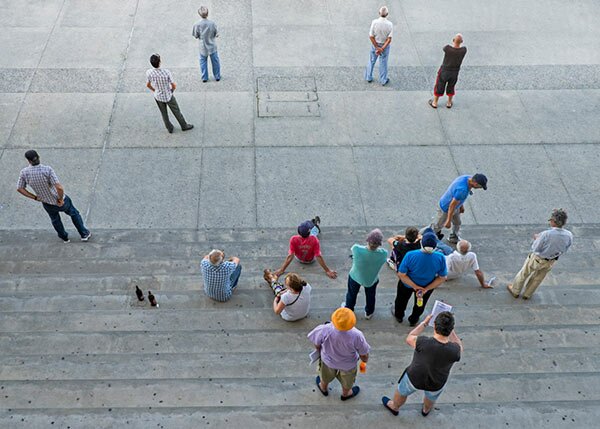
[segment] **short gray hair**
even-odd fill
[[[379,15],[382,17],[387,17],[389,12],[387,6],[382,6],[379,10]]]
[[[566,223],[568,218],[567,214],[565,210],[561,208],[557,208],[559,209],[554,209],[552,212],[549,220],[552,220],[559,227],[563,227]]]
[[[205,6],[201,6],[198,10],[198,14],[203,18],[207,18],[209,12],[207,7]]]
[[[218,249],[215,249],[211,250],[208,256],[209,256],[209,261],[212,265],[216,266],[220,265],[223,261],[224,257],[222,251]]]
[[[380,229],[376,228],[377,229],[374,229],[367,235],[366,240],[370,247],[378,247],[382,245],[383,239],[383,235]]]
[[[471,246],[472,247],[470,242],[466,240],[460,240],[457,244],[457,250],[458,250],[460,254],[465,255],[471,250]]]

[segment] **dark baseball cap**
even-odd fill
[[[478,173],[474,175],[473,174],[472,178],[475,182],[479,184],[485,190],[487,190],[487,177],[483,174]]]
[[[310,234],[311,229],[314,227],[314,223],[312,221],[308,220],[303,222],[299,225],[297,230],[299,235],[305,238],[309,236]]]
[[[29,161],[33,162],[38,160],[39,158],[39,157],[38,153],[34,150],[28,150],[25,154],[25,158]]]
[[[428,247],[435,248],[437,245],[437,240],[436,235],[432,232],[427,232],[422,236],[421,243],[423,247]]]

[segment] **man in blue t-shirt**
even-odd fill
[[[440,240],[444,237],[441,233],[442,228],[450,228],[452,225],[452,231],[448,239],[449,242],[456,244],[461,239],[458,235],[461,223],[460,215],[464,212],[464,203],[468,197],[472,193],[472,189],[477,189],[482,188],[487,191],[487,177],[482,174],[478,173],[472,176],[466,175],[460,176],[454,180],[440,199],[439,202],[436,221],[430,225],[435,232]]]
[[[408,318],[410,326],[415,326],[423,313],[428,300],[434,289],[441,285],[446,279],[447,271],[445,256],[441,253],[435,251],[437,241],[434,233],[429,232],[423,235],[421,242],[422,249],[408,252],[404,257],[397,273],[399,280],[397,287],[397,294],[392,312],[398,322],[402,322],[409,299],[414,295],[414,302],[412,313]],[[419,295],[422,299],[422,305],[418,305]]]

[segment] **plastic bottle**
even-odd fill
[[[367,366],[366,362],[361,361],[359,365],[359,369],[360,373],[365,374],[367,370]]]
[[[422,307],[423,305],[423,295],[422,291],[418,291],[416,295],[417,295],[417,302],[416,300],[417,307]]]

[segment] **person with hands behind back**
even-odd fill
[[[395,304],[392,313],[398,322],[402,322],[409,299],[414,295],[414,303],[412,312],[408,319],[410,326],[415,326],[423,313],[426,304],[434,289],[438,287],[446,280],[447,272],[446,261],[443,254],[435,251],[437,241],[434,233],[425,233],[421,240],[421,249],[408,252],[404,257],[398,269],[397,275],[399,279]]]

